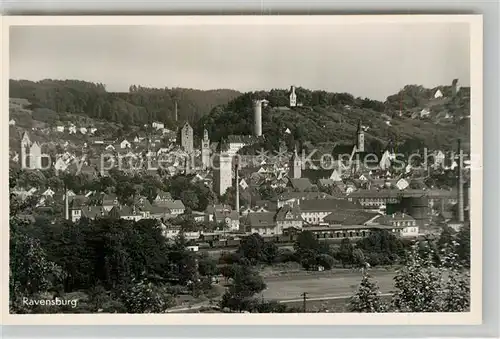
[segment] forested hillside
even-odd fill
[[[128,93],[117,93],[107,92],[104,85],[74,80],[55,80],[48,79],[36,82],[24,80],[10,80],[10,97],[28,99],[32,104],[31,109],[40,108],[47,108],[58,113],[68,113],[85,115],[91,118],[102,119],[127,125],[138,125],[157,120],[165,123],[170,127],[174,127],[175,115],[175,102],[178,102],[178,115],[179,121],[189,120],[192,124],[202,116],[209,113],[212,108],[224,104],[241,94],[237,91],[222,89],[205,91],[193,89],[175,88],[156,89],[132,85]]]
[[[462,91],[452,99],[447,97],[438,100],[433,98],[434,93],[438,88],[447,96],[451,90],[449,85],[431,89],[426,89],[421,86],[409,85],[396,94],[388,97],[385,102],[355,97],[347,93],[330,93],[323,91],[312,91],[302,88],[296,88],[297,100],[304,106],[287,109],[289,92],[285,90],[276,90],[246,93],[236,98],[227,104],[214,108],[210,114],[202,117],[197,127],[197,132],[200,136],[202,128],[208,128],[212,140],[219,140],[233,134],[251,134],[253,129],[252,99],[266,99],[270,102],[268,106],[263,108],[262,118],[263,130],[266,140],[263,146],[276,149],[283,140],[290,146],[297,142],[316,144],[328,142],[347,143],[354,143],[358,121],[361,120],[365,130],[365,139],[370,148],[377,150],[386,147],[389,143],[407,150],[424,147],[449,149],[455,147],[457,138],[461,138],[466,146],[468,142],[470,133],[469,104],[468,89]],[[423,119],[409,117],[413,111],[418,113],[423,109],[429,109],[430,115]],[[442,119],[446,115],[450,116],[446,119]]]
[[[441,86],[430,89],[415,85],[407,85],[397,93],[388,97],[385,102],[356,97],[348,93],[331,93],[324,91],[312,91],[300,87],[296,88],[297,100],[303,106],[287,109],[289,93],[286,89],[243,93],[224,89],[206,91],[176,88],[155,89],[132,85],[127,93],[116,93],[106,92],[105,85],[73,80],[46,80],[35,82],[24,80],[10,80],[10,97],[26,99],[32,104],[27,108],[33,111],[32,118],[38,121],[52,123],[66,114],[79,115],[86,118],[117,123],[124,126],[138,126],[154,120],[163,121],[169,128],[176,128],[174,102],[178,102],[178,123],[188,120],[194,127],[198,138],[202,136],[204,127],[208,129],[211,141],[219,141],[229,135],[252,134],[253,123],[252,99],[265,98],[270,102],[263,110],[263,131],[266,141],[256,146],[274,150],[283,142],[291,146],[296,143],[316,145],[322,143],[353,143],[358,121],[363,120],[368,148],[377,151],[391,144],[403,150],[411,150],[424,147],[449,149],[453,148],[458,138],[462,138],[464,147],[468,146],[470,131],[470,88],[463,88],[454,96],[451,86]],[[420,110],[429,110],[428,116],[421,118]],[[433,98],[438,89],[443,93],[441,98]]]

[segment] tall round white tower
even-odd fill
[[[258,137],[262,135],[262,100],[255,100],[253,101],[254,119],[254,135]]]

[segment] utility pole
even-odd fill
[[[303,296],[303,312],[306,313],[307,311],[306,305],[307,295],[308,293],[306,292],[304,292],[300,295]]]

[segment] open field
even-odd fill
[[[300,299],[302,293],[307,292],[308,298],[335,297],[350,297],[356,290],[361,280],[361,272],[343,271],[345,272],[331,271],[324,274],[287,276],[283,277],[275,277],[264,279],[267,285],[267,289],[263,291],[262,296],[267,300],[276,300],[283,301]],[[393,288],[393,279],[395,275],[394,271],[381,270],[369,272],[370,274],[378,283],[381,293],[390,293]]]

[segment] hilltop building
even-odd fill
[[[292,107],[296,107],[297,105],[297,97],[295,91],[295,86],[291,86],[291,92],[289,98],[289,106]]]

